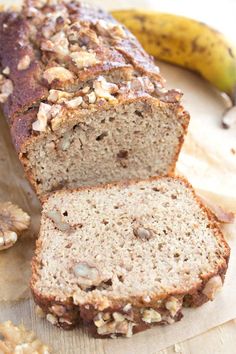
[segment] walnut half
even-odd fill
[[[44,345],[39,339],[37,339],[34,333],[26,330],[22,324],[18,327],[14,325],[10,320],[1,324],[0,325],[0,334],[3,338],[3,340],[0,340],[0,353],[13,354],[22,353],[47,354],[52,353],[48,346]]]
[[[30,222],[30,218],[28,214],[23,211],[22,209],[15,205],[10,202],[6,202],[4,203],[0,203],[0,250],[6,249],[12,246],[17,240],[17,234],[25,230],[29,227]]]
[[[216,293],[220,290],[221,290],[223,284],[222,281],[221,277],[218,275],[215,276],[209,279],[204,288],[202,292],[203,292],[203,294],[207,296],[209,300],[213,300],[215,297]]]

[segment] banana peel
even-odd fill
[[[203,23],[184,17],[171,14],[161,13],[152,11],[133,9],[135,10],[123,10],[113,11],[112,14],[117,20],[123,24],[137,37],[144,48],[147,52],[156,58],[191,70],[198,73],[204,78],[221,91],[225,93],[231,98],[233,105],[236,105],[236,48],[219,32]]]

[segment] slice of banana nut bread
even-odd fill
[[[135,182],[130,182],[73,191],[60,191],[50,195],[44,202],[40,234],[37,244],[36,254],[32,266],[33,272],[31,285],[35,301],[46,314],[48,320],[57,326],[69,329],[81,323],[88,325],[94,335],[115,337],[119,335],[130,336],[134,333],[144,330],[156,324],[166,324],[181,320],[183,306],[198,306],[212,298],[223,283],[230,252],[216,221],[209,211],[200,203],[189,184],[180,178],[163,177]]]
[[[153,61],[130,32],[111,17],[108,13],[73,0],[27,0],[21,13],[0,12],[0,101],[10,124],[12,137],[28,177],[39,194],[66,186],[69,188],[134,178],[146,178],[157,174],[163,175],[173,171],[187,128],[189,117],[180,104],[182,94],[176,90],[166,90],[163,86],[163,81]]]

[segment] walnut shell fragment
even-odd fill
[[[10,202],[0,203],[0,251],[8,248],[14,245],[17,240],[19,233],[25,230],[29,227],[30,221],[30,216],[26,213],[20,208]]]
[[[0,353],[7,353],[11,354],[22,353],[46,354],[52,353],[48,346],[44,345],[39,339],[37,339],[34,333],[26,330],[22,324],[18,327],[14,325],[10,320],[0,324],[0,334],[3,339],[4,340],[0,340]]]

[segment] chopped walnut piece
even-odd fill
[[[100,335],[105,335],[122,334],[126,336],[127,337],[131,337],[133,333],[132,329],[135,324],[125,319],[126,320],[121,321],[117,321],[107,322],[101,326],[97,327],[97,333]]]
[[[103,327],[101,326],[105,325],[106,321],[103,317],[103,313],[98,313],[96,317],[93,319],[95,320],[93,320],[96,327]]]
[[[87,96],[89,100],[90,105],[91,104],[94,104],[96,101],[96,96],[95,92],[92,92],[87,95]]]
[[[218,275],[213,277],[206,283],[206,284],[202,292],[202,293],[208,297],[208,299],[213,300],[214,300],[216,293],[221,289],[223,284],[222,281],[221,277]]]
[[[74,52],[70,54],[70,56],[72,59],[72,60],[79,69],[87,68],[88,67],[98,64],[99,62],[96,57],[96,54],[91,52],[81,51],[77,51],[79,52]]]
[[[78,107],[82,104],[83,100],[81,96],[77,97],[76,97],[71,100],[67,101],[65,101],[66,106],[69,108],[74,109]]]
[[[74,44],[78,44],[77,43],[79,39],[79,31],[81,26],[79,22],[76,22],[74,23],[68,28],[67,33],[67,37],[70,43]]]
[[[58,105],[54,105],[52,108],[52,117],[54,117],[51,121],[50,123],[52,131],[54,131],[58,130],[61,126],[63,122],[63,114],[61,114],[63,111],[62,106]]]
[[[2,72],[4,75],[9,75],[10,73],[10,69],[7,65],[7,68],[6,66]]]
[[[110,32],[112,37],[116,39],[120,39],[121,38],[123,39],[127,37],[127,35],[122,25],[119,24],[112,27],[111,32]]]
[[[5,103],[8,97],[6,94],[0,94],[0,103]]]
[[[98,20],[96,26],[98,30],[101,35],[109,36],[115,39],[119,39],[123,38],[123,39],[127,37],[127,35],[122,25],[102,20]]]
[[[61,316],[65,315],[66,311],[66,310],[65,306],[56,304],[51,307],[51,311],[57,316],[61,317]]]
[[[66,6],[61,6],[59,5],[57,0],[57,2],[53,4],[57,6],[57,10],[55,11],[49,11],[46,15],[43,11],[39,11],[39,16],[43,16],[43,17],[40,22],[42,23],[43,21],[43,25],[41,29],[43,37],[49,39],[57,32],[63,27],[63,29],[66,29],[67,25],[70,24],[69,15],[68,10]],[[49,6],[53,1],[54,0],[52,0],[48,1]],[[36,17],[35,15],[34,18]]]
[[[51,89],[49,92],[49,95],[47,99],[50,102],[57,103],[61,104],[60,103],[66,102],[64,101],[73,98],[73,93],[70,93],[63,91]]]
[[[123,311],[125,312],[129,312],[132,308],[132,305],[129,303],[127,304],[123,307]]]
[[[145,309],[143,312],[142,320],[145,322],[150,323],[159,322],[163,319],[162,318],[161,314],[153,309],[149,308],[151,309]]]
[[[31,61],[31,59],[29,55],[25,55],[25,56],[21,58],[18,64],[17,68],[20,72],[21,71],[28,69],[30,65]]]
[[[99,312],[94,319],[94,323],[97,328],[97,333],[101,335],[111,335],[111,337],[116,334],[122,334],[126,336],[127,337],[131,337],[133,333],[132,329],[135,324],[136,323],[129,321],[127,315],[124,315],[118,312],[115,312],[111,314],[107,312],[103,313]],[[113,316],[113,321],[112,319]]]
[[[57,318],[51,314],[47,314],[46,317],[47,321],[51,323],[52,325],[56,325],[58,322]]]
[[[10,79],[6,79],[3,75],[0,75],[0,103],[5,103],[7,99],[13,92],[13,84],[11,80]]]
[[[17,240],[17,234],[25,230],[29,227],[30,222],[30,218],[28,214],[24,212],[21,208],[9,202],[0,203],[0,250],[6,249],[12,246]]]
[[[144,91],[150,93],[154,92],[155,88],[153,84],[148,77],[137,77],[131,81],[130,86],[131,90],[138,91]]]
[[[105,100],[111,101],[115,100],[115,98],[112,94],[116,93],[118,90],[118,86],[115,84],[107,82],[105,78],[101,76],[97,78],[99,79],[94,81],[93,85],[95,92],[96,96],[102,98],[107,99]]]
[[[96,32],[90,28],[86,27],[85,28],[81,28],[79,32],[79,36],[78,39],[81,46],[87,46],[95,44],[99,44],[99,39]]]
[[[177,89],[167,90],[164,88],[156,87],[155,90],[155,92],[159,99],[164,102],[171,103],[179,102],[182,96],[183,95],[181,91]]]
[[[56,117],[57,118],[61,112],[62,108],[62,106],[58,104],[56,104],[52,106],[50,112],[52,118]]]
[[[0,250],[3,250],[9,248],[15,244],[17,240],[17,234],[15,232],[11,231],[5,231],[3,235],[4,236],[0,236]]]
[[[73,323],[67,319],[63,318],[59,318],[59,323],[65,323],[69,325],[72,325]]]
[[[48,120],[51,118],[51,107],[49,104],[41,103],[40,102],[39,110],[37,116],[37,120],[32,124],[32,128],[33,130],[42,132],[46,131],[47,127]]]
[[[11,80],[7,79],[6,79],[2,86],[1,90],[3,94],[6,94],[8,96],[13,93],[13,84]]]
[[[63,67],[58,66],[49,68],[44,72],[43,77],[50,85],[53,81],[57,80],[60,82],[73,81],[74,77],[74,75],[72,72],[65,68]]]
[[[86,94],[90,91],[90,87],[89,86],[85,86],[82,90],[82,93]]]
[[[112,314],[115,321],[117,322],[121,322],[125,320],[125,318],[122,314],[118,312],[115,312]]]
[[[52,221],[58,230],[63,231],[61,232],[66,232],[71,230],[71,225],[64,221],[63,220],[61,213],[57,210],[50,210],[52,211],[48,211],[46,214],[47,217],[52,220]]]
[[[167,300],[167,302],[165,304],[166,309],[170,311],[171,316],[173,316],[173,318],[176,314],[181,308],[181,302],[176,298],[172,296]]]
[[[41,46],[41,50],[46,51],[54,52],[63,57],[64,56],[69,55],[69,42],[64,32],[62,31],[60,31],[50,38],[50,40],[45,40],[43,41]]]
[[[39,354],[47,354],[52,353],[48,346],[44,345],[39,339],[37,339],[34,333],[25,329],[24,325],[21,324],[19,327],[15,326],[10,320],[1,324],[0,325],[0,334],[3,338],[3,340],[0,340],[0,353],[19,354],[24,354],[28,353]]]
[[[96,286],[100,284],[101,282],[100,274],[96,266],[89,264],[86,262],[80,262],[76,264],[75,264],[73,268],[73,271],[76,276],[77,277],[79,286],[83,289],[85,289],[89,287],[90,286],[94,285]]]

